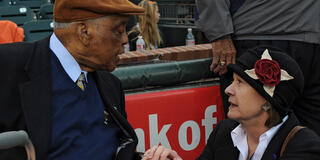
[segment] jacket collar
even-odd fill
[[[134,151],[138,142],[137,137],[134,130],[125,117],[124,117],[116,110],[117,106],[112,106],[107,96],[104,84],[100,74],[102,73],[98,71],[99,72],[94,72],[94,74],[93,75],[97,85],[97,87],[101,95],[103,101],[106,107],[106,111],[110,114],[120,128],[124,134],[124,138],[121,139],[121,143],[118,149],[119,151],[117,155],[117,159],[122,160],[132,159]]]

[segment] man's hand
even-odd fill
[[[213,73],[219,73],[219,75],[221,75],[227,72],[227,67],[225,67],[231,63],[233,63],[234,65],[236,58],[236,50],[233,43],[231,38],[225,38],[227,39],[222,39],[212,42],[212,49],[213,57],[213,61],[210,67],[210,70],[215,72]]]
[[[142,158],[142,160],[182,160],[182,158],[173,150],[166,148],[162,146],[154,146],[154,147],[146,151]]]

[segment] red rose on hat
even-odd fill
[[[276,85],[280,83],[280,81],[284,81],[290,80],[295,78],[288,74],[285,70],[281,69],[278,63],[279,62],[274,61],[270,55],[268,49],[266,49],[262,55],[261,59],[257,61],[256,62],[254,68],[249,70],[245,70],[244,72],[250,77],[256,80],[260,79],[259,80],[263,85],[264,90],[265,90],[272,98],[274,93]]]
[[[265,85],[272,86],[274,86],[280,83],[281,77],[281,70],[278,63],[276,61],[267,59],[260,59],[262,60],[258,60],[255,64],[255,72],[260,81],[261,82]]]

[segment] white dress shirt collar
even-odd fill
[[[240,152],[238,160],[246,160],[248,156],[248,151],[247,136],[246,132],[241,124],[239,124],[233,131],[232,129],[231,135],[234,146],[238,148],[239,152]],[[261,135],[259,139],[259,143],[256,149],[252,158],[252,160],[260,160],[262,157],[269,143],[273,137],[277,132],[282,125],[288,118],[288,116],[286,116],[281,120],[283,121],[279,124],[271,128]]]
[[[50,38],[50,42],[49,47],[53,52],[56,56],[61,64],[63,68],[67,74],[73,81],[74,82],[76,82],[82,72],[84,72],[86,80],[88,83],[87,76],[87,72],[82,70],[77,62],[56,36],[54,33],[53,33]]]

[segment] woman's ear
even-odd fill
[[[88,24],[83,22],[79,23],[76,26],[77,35],[80,41],[84,46],[88,46],[90,43],[90,36],[88,30]]]

